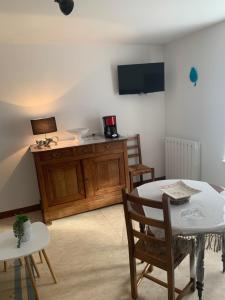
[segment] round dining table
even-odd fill
[[[200,192],[191,196],[188,202],[178,205],[170,204],[171,225],[173,234],[175,236],[182,236],[185,238],[195,238],[197,242],[197,252],[196,250],[197,259],[196,270],[198,295],[200,300],[202,298],[202,294],[204,283],[204,261],[205,247],[214,249],[215,251],[222,250],[223,272],[225,271],[225,199],[221,193],[224,189],[211,185],[206,182],[190,180],[181,180],[187,185],[195,189],[200,190]],[[136,188],[132,193],[144,198],[159,201],[162,199],[162,193],[161,188],[164,188],[179,181],[181,179],[172,179],[168,180],[156,181],[144,184]],[[158,209],[143,207],[145,215],[152,218],[162,220],[163,216]]]

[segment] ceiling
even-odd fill
[[[54,43],[104,42],[111,43],[154,44],[164,44],[173,40],[186,34],[221,21],[225,20],[225,7],[224,0],[117,0],[112,1],[106,0],[75,0],[75,9],[69,16],[65,16],[61,13],[57,4],[52,0],[14,0],[6,1],[0,0],[0,43],[29,43],[33,44]]]

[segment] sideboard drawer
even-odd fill
[[[64,158],[73,157],[73,149],[71,148],[67,148],[69,149],[61,149],[48,151],[40,153],[39,154],[40,160],[43,161],[47,161],[55,159],[60,159]]]
[[[73,149],[73,154],[75,155],[79,155],[92,154],[94,152],[93,149],[93,145],[87,145],[83,146],[75,147]]]
[[[123,143],[121,142],[110,142],[108,143],[96,144],[95,147],[95,152],[98,153],[103,153],[108,151],[112,152],[110,151],[117,150],[123,150]]]

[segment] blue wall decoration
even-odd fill
[[[194,86],[196,86],[198,79],[198,72],[196,68],[194,67],[192,67],[190,73],[189,77],[191,82],[192,82]]]

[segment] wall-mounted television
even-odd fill
[[[129,94],[133,94],[150,93],[163,91],[165,90],[164,75],[164,63],[158,63],[137,64],[123,65],[118,65],[118,77],[119,93],[120,95]]]

